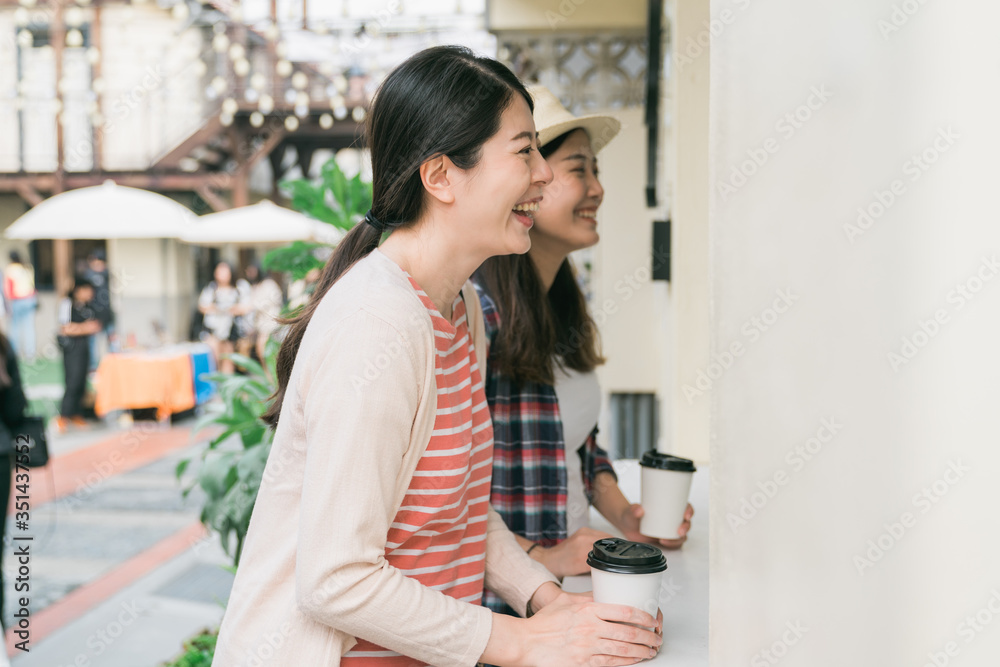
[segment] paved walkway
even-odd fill
[[[8,649],[15,665],[55,667],[62,665],[153,666],[180,653],[182,641],[203,626],[217,623],[222,610],[217,601],[227,598],[232,576],[219,565],[228,562],[213,538],[207,539],[198,518],[201,496],[197,489],[185,500],[173,472],[181,459],[197,455],[203,445],[193,442],[189,427],[139,422],[126,431],[96,430],[52,438],[53,459],[47,468],[31,471],[31,528],[16,535],[33,535],[31,570],[31,652],[15,651],[8,632]],[[4,565],[6,585],[5,626],[10,627],[16,606],[14,586],[15,566],[9,545]],[[8,536],[16,528],[8,516]]]

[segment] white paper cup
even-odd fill
[[[591,567],[594,601],[600,603],[625,605],[641,609],[656,618],[663,573],[668,566],[661,550],[654,545],[632,542],[618,538],[607,538],[596,541],[587,561]]]
[[[682,523],[688,502],[693,473],[697,470],[691,460],[651,451],[645,453],[640,461],[641,471],[641,504],[645,513],[640,521],[640,534],[661,539],[674,539],[678,537],[678,529]]]

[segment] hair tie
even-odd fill
[[[385,226],[379,219],[375,217],[371,209],[369,209],[366,213],[364,217],[364,221],[368,224],[372,226],[375,230],[379,232],[384,232]]]

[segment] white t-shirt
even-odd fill
[[[557,365],[555,369],[555,387],[563,429],[566,450],[565,457],[567,468],[567,534],[572,535],[578,529],[589,525],[589,506],[584,488],[582,462],[578,450],[584,444],[597,423],[601,404],[601,392],[595,371],[583,373]]]

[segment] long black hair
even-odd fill
[[[483,144],[498,132],[503,112],[519,94],[533,110],[532,98],[523,85],[507,67],[493,59],[477,56],[469,49],[457,46],[438,46],[416,53],[390,73],[377,90],[366,123],[365,134],[371,154],[373,177],[373,200],[371,213],[388,231],[412,224],[420,217],[425,205],[423,185],[419,173],[420,165],[433,157],[445,155],[460,169],[470,169],[479,163]],[[309,301],[296,316],[284,322],[289,328],[278,355],[276,368],[278,387],[263,418],[268,424],[276,425],[296,355],[309,322],[319,303],[330,288],[348,269],[378,246],[382,233],[376,226],[361,222],[344,237],[328,261]]]

